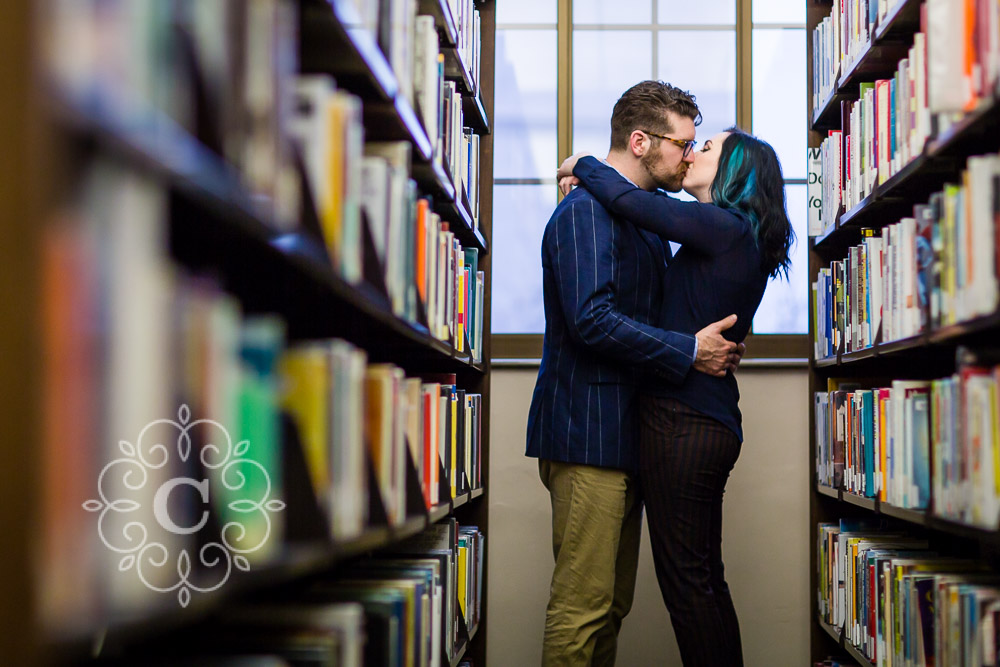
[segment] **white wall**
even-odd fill
[[[808,381],[805,369],[770,370],[745,368],[739,371],[745,439],[741,455],[728,483],[724,504],[723,557],[740,624],[746,666],[807,665],[809,660],[809,566],[808,494],[811,459],[808,442]],[[542,632],[552,566],[549,498],[538,477],[536,460],[524,457],[527,413],[537,370],[493,370],[490,458],[489,609],[488,667],[527,667],[540,664]],[[630,667],[681,665],[669,619],[659,594],[644,524],[635,603],[622,628],[617,664]]]

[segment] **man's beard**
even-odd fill
[[[659,155],[653,152],[648,152],[642,156],[641,161],[642,166],[652,179],[657,187],[669,192],[676,192],[680,191],[688,168],[686,163],[681,162],[673,173],[665,174],[661,173],[660,165],[661,159]]]

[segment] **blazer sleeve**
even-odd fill
[[[665,331],[639,322],[619,312],[616,300],[618,292],[614,277],[620,272],[614,238],[617,228],[610,216],[588,197],[564,208],[555,221],[555,232],[547,243],[560,303],[570,336],[580,344],[619,362],[644,365],[657,370],[666,378],[678,383],[685,377],[693,362],[696,340],[694,335]]]
[[[613,168],[590,156],[579,159],[573,173],[587,190],[612,214],[620,217],[669,241],[673,241],[709,254],[717,254],[726,249],[746,231],[746,224],[739,216],[712,204],[680,201],[659,191],[652,193],[641,189],[628,181]]]

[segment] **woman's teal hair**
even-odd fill
[[[713,203],[721,207],[738,211],[749,219],[762,259],[763,267],[769,276],[775,277],[782,273],[787,277],[790,260],[789,254],[794,234],[786,209],[783,178],[780,163],[771,145],[735,127],[726,130],[729,134],[724,141],[721,149],[717,171],[710,189]]]

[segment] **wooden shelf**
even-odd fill
[[[431,524],[436,523],[445,517],[449,515],[452,509],[450,502],[446,501],[433,506],[429,511],[429,521]]]
[[[433,159],[426,162],[415,162],[413,166],[413,177],[425,191],[433,197],[433,208],[442,218],[450,224],[450,229],[466,248],[478,248],[481,258],[490,252],[488,242],[474,223],[466,193],[454,184],[447,166],[441,161]]]
[[[338,84],[366,98],[377,97],[390,103],[398,94],[398,83],[394,73],[372,34],[360,26],[362,22],[350,0],[330,0],[326,2],[303,2],[300,11],[300,68],[304,73],[321,72],[333,74],[337,79]]]
[[[824,133],[829,130],[835,129],[839,129],[841,122],[841,101],[851,100],[851,96],[845,93],[841,93],[835,88],[819,106],[814,112],[812,119],[812,130],[818,132]]]
[[[856,661],[861,667],[874,667],[872,663],[856,648],[844,637],[842,632],[835,627],[825,622],[822,618],[817,615],[815,620],[825,632],[837,643],[840,648],[848,653],[852,659]]]
[[[873,81],[877,79],[893,77],[898,68],[898,64],[901,59],[906,57],[908,49],[912,42],[912,33],[910,41],[901,43],[887,40],[880,41],[876,40],[850,64],[844,70],[838,82],[838,93],[846,95],[852,100],[858,97],[860,83]]]
[[[843,642],[843,649],[862,667],[874,667],[873,663],[866,658],[853,644],[845,639]]]
[[[876,43],[891,39],[897,39],[912,41],[912,34],[920,28],[920,8],[923,0],[897,0],[889,9],[886,16],[876,30],[875,35]]]
[[[992,314],[978,317],[967,321],[942,327],[931,332],[928,339],[932,343],[946,343],[965,336],[991,330],[1000,327],[1000,310]]]
[[[831,367],[835,366],[839,364],[839,359],[837,355],[833,355],[816,360],[813,362],[815,367],[822,368]]]
[[[415,159],[429,160],[433,153],[430,141],[410,102],[401,94],[395,75],[373,36],[363,27],[354,7],[348,0],[334,0],[328,3],[303,3],[300,14],[300,59],[302,71],[306,73],[325,73],[334,76],[338,86],[362,97],[366,136],[366,140],[407,140],[413,145]]]
[[[837,231],[838,226],[839,216],[837,221],[836,219],[833,224],[829,225],[824,231],[823,233],[813,238],[814,245],[822,244],[833,234]]]
[[[996,120],[1000,115],[1000,97],[982,100],[976,108],[968,113],[960,120],[945,130],[937,137],[928,142],[928,152],[935,156],[966,155],[975,152],[990,152],[996,149],[1000,143],[1000,124]]]
[[[445,61],[445,80],[456,81],[458,92],[464,96],[478,95],[477,87],[470,74],[464,60],[462,53],[457,47],[443,47],[442,51]]]
[[[455,655],[450,662],[450,667],[457,667],[464,657],[470,641],[470,640],[462,642],[455,654]]]
[[[926,336],[922,334],[886,342],[878,342],[875,347],[878,356],[883,356],[913,350],[927,345],[928,340]]]
[[[874,358],[876,355],[876,347],[871,347],[849,352],[846,352],[841,355],[839,363],[843,364],[860,361],[867,359]]]
[[[871,498],[865,498],[849,492],[816,483],[815,488],[818,494],[868,510],[875,514],[890,517],[917,526],[922,526],[933,531],[976,541],[982,544],[1000,547],[1000,528],[992,530],[936,516],[927,510],[902,508]]]
[[[825,632],[839,644],[841,643],[841,631],[836,627],[825,622],[821,617],[817,616],[816,621]]]
[[[840,500],[840,491],[832,487],[822,484],[817,484],[816,487],[817,492],[821,495]]]
[[[878,342],[871,347],[813,361],[814,368],[826,368],[875,360],[917,350],[931,348],[944,348],[959,344],[967,337],[1000,328],[1000,310],[990,314],[974,318],[965,322],[950,325],[912,336],[887,342]]]
[[[482,102],[480,92],[477,90],[476,94],[463,96],[463,118],[466,125],[479,135],[485,135],[490,133],[490,126],[488,117]]]
[[[453,15],[446,4],[446,0],[419,0],[418,13],[421,15],[428,15],[433,16],[439,36],[440,44],[445,47],[453,47],[457,44],[458,34]]]
[[[885,503],[880,502],[878,508],[879,513],[908,522],[915,525],[927,525],[927,514],[925,510],[920,510],[901,508]]]
[[[864,497],[844,491],[841,495],[841,501],[875,512],[877,507],[877,499]]]
[[[483,495],[484,491],[483,487],[474,489],[470,491],[470,500],[476,499]]]

